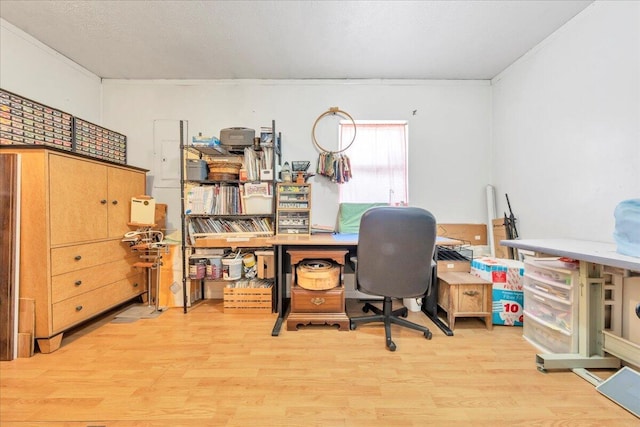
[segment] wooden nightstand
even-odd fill
[[[291,310],[287,319],[287,330],[297,330],[299,325],[318,324],[337,325],[340,331],[349,331],[349,319],[346,313],[343,277],[343,271],[347,249],[292,249],[287,251],[290,257],[290,263],[292,275],[291,300]],[[312,290],[304,289],[297,284],[296,265],[306,259],[321,259],[330,260],[340,265],[339,283],[335,288],[324,290]]]
[[[461,272],[444,272],[438,274],[438,304],[447,314],[449,328],[453,331],[456,317],[477,317],[484,318],[487,329],[491,330],[493,326],[492,321],[492,282],[487,281],[469,273]]]

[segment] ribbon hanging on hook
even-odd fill
[[[337,107],[332,107],[319,116],[314,123],[312,130],[312,140],[314,145],[320,153],[318,159],[317,174],[330,178],[332,182],[341,183],[348,182],[352,175],[349,157],[342,153],[349,149],[355,140],[356,136],[356,125],[355,121],[351,115]],[[354,131],[352,140],[346,147],[335,151],[327,150],[320,145],[316,137],[316,127],[320,120],[327,115],[342,115],[346,117],[352,122]]]

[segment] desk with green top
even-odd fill
[[[356,256],[358,241],[358,234],[353,233],[345,234],[340,233],[336,234],[324,233],[309,235],[276,235],[267,242],[275,247],[276,277],[275,299],[276,303],[275,309],[278,315],[272,331],[272,336],[278,336],[289,309],[286,294],[286,267],[285,258],[287,249],[292,248],[317,250],[321,248],[334,249],[348,249],[348,256]],[[453,335],[452,331],[437,317],[437,273],[434,266],[431,293],[425,297],[422,306],[422,311],[448,336]],[[438,237],[435,245],[450,246],[455,246],[463,243],[453,239]]]

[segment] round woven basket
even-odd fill
[[[297,277],[297,284],[304,289],[313,290],[326,290],[331,289],[339,285],[340,268],[332,263],[324,260],[304,260],[298,264],[296,269]]]
[[[229,180],[238,179],[240,169],[242,165],[241,163],[229,162],[223,162],[216,161],[212,162],[208,162],[209,171],[208,176],[209,180]]]

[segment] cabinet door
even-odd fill
[[[145,195],[145,173],[134,171],[114,167],[108,169],[108,204],[109,208],[108,221],[108,233],[109,237],[121,237],[127,232],[132,230],[127,224],[130,220],[130,213],[131,197]]]
[[[55,245],[99,239],[107,237],[107,167],[93,162],[53,154],[49,156],[50,231],[51,244]]]

